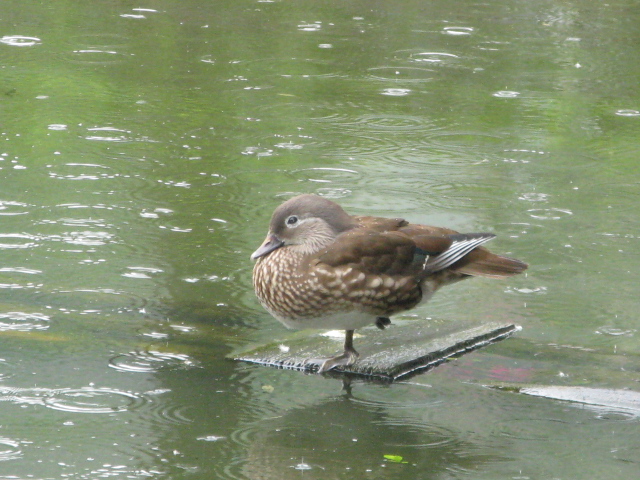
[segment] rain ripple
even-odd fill
[[[127,268],[129,271],[122,274],[122,276],[130,278],[143,279],[149,279],[154,274],[163,273],[163,269],[151,267],[145,267],[131,266]]]
[[[118,143],[140,141],[153,143],[155,141],[145,136],[135,136],[132,131],[109,126],[103,127],[93,127],[87,129],[88,133],[84,138],[88,140],[99,141],[114,142]]]
[[[458,445],[462,443],[456,434],[454,430],[447,429],[441,426],[423,422],[419,419],[408,417],[400,418],[394,417],[376,423],[384,428],[388,446],[403,447],[440,448],[445,446]]]
[[[82,49],[74,50],[73,53],[77,55],[81,55],[83,56],[73,60],[78,63],[93,64],[105,64],[114,63],[120,59],[116,59],[118,58],[111,59],[105,56],[110,55],[114,56],[119,55],[117,51],[103,49],[91,48],[86,49]]]
[[[72,53],[68,58],[70,62],[91,65],[106,65],[124,61],[125,57],[133,55],[127,51],[130,43],[130,39],[121,35],[111,34],[87,34],[69,38],[71,45]]]
[[[144,397],[131,392],[127,392],[112,388],[89,387],[52,389],[46,388],[24,388],[0,387],[0,401],[8,401],[20,405],[39,405],[58,410],[77,413],[93,413],[97,414],[108,413],[116,413],[135,409],[148,402]]]
[[[606,325],[598,328],[595,332],[596,334],[612,336],[632,336],[636,333],[636,329],[624,329],[616,327],[610,325]]]
[[[256,444],[265,433],[262,427],[259,423],[251,423],[235,429],[230,436],[230,440],[234,443],[242,446],[246,448]]]
[[[640,116],[640,111],[631,109],[620,109],[615,112],[616,115],[626,117],[635,117]]]
[[[21,267],[5,267],[0,269],[0,274],[6,273],[7,273],[7,281],[3,281],[4,276],[0,275],[0,289],[15,290],[21,290],[27,288],[37,288],[42,287],[42,284],[33,282],[20,283],[16,281],[15,274],[30,275],[38,275],[42,274],[42,270],[37,270]],[[0,330],[2,330],[1,325]]]
[[[7,45],[21,47],[27,47],[37,45],[42,43],[40,39],[36,37],[32,37],[19,35],[6,35],[0,38],[0,43]]]
[[[45,388],[28,388],[0,387],[0,402],[5,401],[20,405],[31,405],[42,406],[55,410],[73,413],[88,414],[114,414],[135,411],[142,418],[155,426],[171,424],[186,424],[191,423],[195,420],[186,414],[190,405],[175,405],[156,397],[171,391],[167,389],[162,389],[140,393],[124,391],[115,388],[86,386],[88,387],[51,389]],[[0,436],[0,461],[2,458],[2,440]]]
[[[4,201],[0,200],[0,216],[9,216],[24,215],[30,212],[22,210],[29,207],[29,205],[25,203],[13,201]]]
[[[41,270],[29,269],[21,267],[3,267],[5,268],[0,268],[0,272],[18,273],[25,274],[41,274],[42,272]]]
[[[411,91],[410,89],[396,88],[384,88],[381,93],[382,95],[399,97],[408,95],[412,92]]]
[[[375,132],[364,134],[357,132],[358,144],[348,145],[341,149],[336,156],[346,161],[352,162],[356,159],[366,159],[372,163],[377,161],[382,162],[396,161],[404,155],[408,148],[400,136],[388,135],[380,135]]]
[[[457,27],[453,26],[451,27],[444,27],[442,31],[443,34],[458,36],[463,36],[470,35],[473,33],[474,29],[473,27]]]
[[[319,183],[332,183],[338,181],[340,182],[353,183],[362,178],[362,174],[355,170],[343,168],[314,167],[294,170],[290,173],[297,179],[303,181]]]
[[[154,373],[166,368],[186,368],[196,366],[196,362],[187,355],[167,352],[162,352],[155,350],[137,350],[126,354],[122,354],[112,357],[109,361],[109,366],[115,369],[123,372],[144,373]]]
[[[40,313],[8,312],[0,314],[0,332],[15,331],[24,332],[38,330],[45,330],[49,328],[50,317]]]
[[[6,234],[0,234],[0,250],[5,249],[19,249],[32,248],[38,245],[38,241],[40,240],[38,236],[24,233],[8,233]],[[4,242],[3,239],[7,239]]]
[[[20,447],[20,442],[4,437],[0,437],[0,462],[10,460],[14,460],[18,459],[22,457],[22,451]],[[9,476],[4,478],[10,478]]]
[[[57,410],[78,413],[92,413],[96,414],[128,411],[136,408],[145,403],[144,399],[136,394],[109,388],[81,387],[83,388],[71,388],[55,390],[51,396],[44,397],[43,402],[45,406]]]
[[[56,242],[60,242],[72,245],[95,246],[105,245],[114,242],[114,235],[107,232],[97,231],[71,231],[60,234],[42,235],[38,235],[22,233],[14,233],[0,234],[0,249],[26,249],[40,246],[44,241]],[[1,239],[7,239],[4,243]]]
[[[412,61],[418,63],[441,64],[452,60],[456,60],[460,58],[458,55],[448,53],[440,52],[420,52],[416,53],[411,53],[410,57]]]
[[[193,415],[189,415],[189,411],[194,408],[190,405],[182,405],[168,404],[162,401],[152,401],[141,415],[154,425],[183,425],[192,423],[196,420]]]
[[[546,208],[542,209],[530,209],[526,212],[533,218],[540,220],[559,220],[573,214],[571,210],[566,209],[554,208]]]
[[[127,291],[110,288],[85,288],[66,289],[60,288],[55,289],[50,292],[40,294],[43,302],[49,305],[64,305],[64,307],[58,307],[60,311],[68,313],[73,312],[77,312],[81,314],[87,314],[99,312],[104,314],[111,313],[142,312],[148,305],[148,299]],[[94,309],[70,308],[70,305],[86,306],[89,305],[99,305],[102,307],[98,310]]]
[[[428,118],[409,115],[394,115],[390,114],[386,115],[367,114],[356,118],[351,122],[342,124],[343,127],[347,128],[360,130],[364,127],[372,131],[391,132],[404,132],[423,131],[427,130],[431,131],[434,127],[431,123]]]
[[[302,183],[316,185],[315,190],[317,194],[326,196],[330,198],[341,198],[350,194],[350,186],[364,178],[361,172],[353,169],[328,167],[318,167],[289,170],[270,171],[269,175],[265,175],[265,171],[259,170],[240,172],[229,177],[230,183],[233,187],[229,189],[230,194],[227,198],[228,205],[242,207],[233,213],[237,220],[233,222],[222,219],[212,219],[214,229],[232,230],[243,224],[254,222],[263,214],[264,205],[257,203],[249,205],[244,205],[245,199],[240,194],[248,184],[264,187],[266,182],[278,192],[277,197],[284,199],[303,193],[308,193],[309,187],[303,187],[294,191],[288,190],[294,183],[298,184]],[[240,184],[244,186],[240,188],[234,186]],[[237,196],[233,192],[238,192]]]

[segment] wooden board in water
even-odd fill
[[[460,355],[508,337],[521,328],[512,324],[496,323],[487,323],[479,325],[459,324],[452,322],[441,324],[411,321],[400,325],[392,325],[383,331],[373,327],[357,330],[354,345],[360,356],[357,362],[349,367],[333,369],[333,373],[344,373],[372,377],[389,381],[436,366],[451,357]],[[236,360],[281,368],[293,369],[310,372],[317,371],[322,360],[341,352],[344,337],[343,332],[321,332],[306,330],[290,334],[269,344],[257,346],[241,352],[234,353],[230,357]]]

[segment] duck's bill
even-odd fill
[[[265,240],[262,244],[256,251],[251,254],[251,259],[254,260],[267,254],[283,246],[285,243],[272,234],[269,234]]]

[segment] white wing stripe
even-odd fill
[[[494,238],[492,234],[491,236],[484,236],[455,241],[446,251],[434,257],[432,257],[434,260],[426,265],[425,271],[432,273],[446,268],[459,260],[476,247]]]

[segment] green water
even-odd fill
[[[570,479],[635,478],[640,463],[637,286],[640,282],[638,133],[640,128],[639,13],[636,2],[266,1],[165,1],[147,3],[4,1],[0,21],[0,479],[120,478],[221,479]],[[490,231],[499,235],[490,248],[531,263],[527,274],[504,281],[477,279],[448,288],[413,313],[416,321],[512,321],[524,327],[516,336],[389,387],[355,380],[348,388],[338,379],[233,363],[224,357],[236,349],[285,337],[289,333],[259,306],[251,290],[251,253],[263,239],[272,210],[295,193],[317,193],[337,200],[351,213],[391,216],[468,231]],[[517,393],[519,386],[585,387],[609,393],[569,402],[544,389],[541,397]]]

